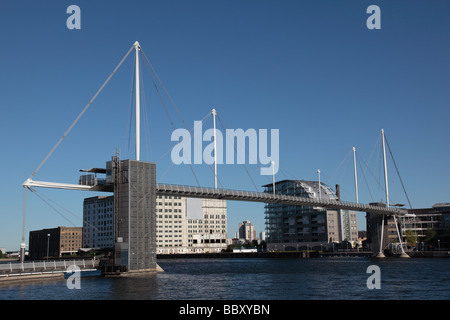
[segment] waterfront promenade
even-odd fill
[[[324,252],[316,251],[310,250],[312,251],[283,251],[261,252],[237,252],[204,253],[200,254],[196,253],[188,254],[158,254],[156,259],[179,259],[224,258],[316,258],[339,257],[373,257],[374,253],[371,251],[346,251]],[[417,251],[415,252],[408,252],[408,255],[414,258],[450,258],[450,253],[447,251]]]

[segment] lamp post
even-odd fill
[[[275,187],[275,173],[274,168],[275,162],[272,160],[271,162],[273,174],[273,192],[274,196],[276,194]]]
[[[50,234],[47,234],[47,238],[48,236],[47,241],[47,260],[48,262],[49,252],[49,244]]]
[[[319,190],[319,199],[321,199],[321,192],[320,177],[320,169],[317,170],[318,176],[318,182],[319,188],[318,186]]]

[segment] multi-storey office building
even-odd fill
[[[97,196],[84,199],[83,206],[83,247],[88,248],[114,248],[114,196]]]
[[[243,239],[251,242],[252,241],[257,239],[256,235],[256,231],[254,226],[253,225],[250,221],[246,220],[241,223],[239,223],[239,232],[238,230],[239,239]]]
[[[51,257],[60,257],[64,255],[69,255],[77,252],[82,246],[82,227],[58,227],[56,228],[46,229],[30,231],[29,242],[29,255],[31,259],[41,259]]]
[[[209,199],[197,199],[187,198],[187,209],[188,243],[187,252],[195,252],[199,253],[204,252],[219,252],[226,249],[227,231],[227,206],[225,200]]]
[[[327,209],[319,207],[314,207],[298,206],[272,203],[265,205],[266,236],[267,246],[268,250],[292,250],[308,248],[326,248],[332,244],[344,241],[355,242],[358,240],[356,212],[345,210],[331,209]],[[297,196],[311,198],[318,198],[332,200],[338,200],[338,198],[333,190],[328,186],[322,183],[316,181],[294,180],[283,180],[275,183],[275,193],[280,194]],[[263,185],[266,193],[274,193],[273,184]]]
[[[402,234],[405,243],[407,241],[406,237],[408,229],[416,238],[416,248],[419,250],[430,249],[430,245],[434,249],[450,249],[450,203],[437,203],[430,208],[416,209],[410,209],[409,212],[415,214],[415,218],[404,218],[400,219],[401,227],[403,231]],[[429,239],[431,230],[434,234],[434,239]],[[428,240],[428,244],[424,243]]]
[[[414,214],[414,217],[397,217],[397,226],[393,217],[385,217],[384,221],[383,250],[396,248],[399,244],[398,237],[400,233],[404,247],[414,247],[418,250],[433,250],[446,249],[450,248],[450,204],[446,203],[432,205],[432,208],[412,209],[408,209],[408,213]],[[373,247],[379,248],[379,244],[381,236],[380,227],[382,218],[378,215],[367,213],[367,242]],[[383,203],[379,204],[375,203],[371,205],[386,205]],[[433,234],[434,238],[430,238]]]
[[[156,213],[157,217],[156,222],[156,235],[157,253],[161,253],[161,251],[167,251],[167,253],[172,253],[179,252],[182,247],[186,246],[187,242],[187,235],[186,233],[187,227],[185,215],[186,215],[186,199],[178,196],[157,196],[156,203]]]
[[[157,253],[184,253],[219,252],[226,247],[227,227],[227,212],[226,201],[222,200],[202,199],[194,199],[175,196],[156,196],[156,235]],[[114,196],[107,197],[92,197],[84,200],[83,227],[84,231],[83,246],[91,248],[114,248]]]

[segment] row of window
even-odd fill
[[[173,210],[174,213],[182,213],[182,210],[180,209],[165,209],[164,210],[165,213],[169,212],[173,212],[171,211]],[[163,212],[163,209],[157,209],[157,212]]]
[[[181,202],[158,202],[157,205],[161,206],[165,205],[163,206],[181,206],[184,204]]]
[[[157,195],[157,198],[160,199],[181,199],[181,196],[167,196]]]

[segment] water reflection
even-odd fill
[[[375,299],[450,299],[450,259],[390,259],[350,258],[311,258],[309,259],[192,259],[162,260],[158,262],[166,272],[141,276],[109,278],[97,277],[81,279],[81,290],[69,290],[66,285],[66,280],[61,280],[5,285],[0,285],[0,299],[65,300],[77,299],[90,300],[162,300],[207,300],[211,299],[222,300],[302,300],[313,299],[317,300],[328,299],[338,300]],[[366,272],[368,265],[377,264],[381,271],[381,289],[369,290],[365,284],[369,276]]]

